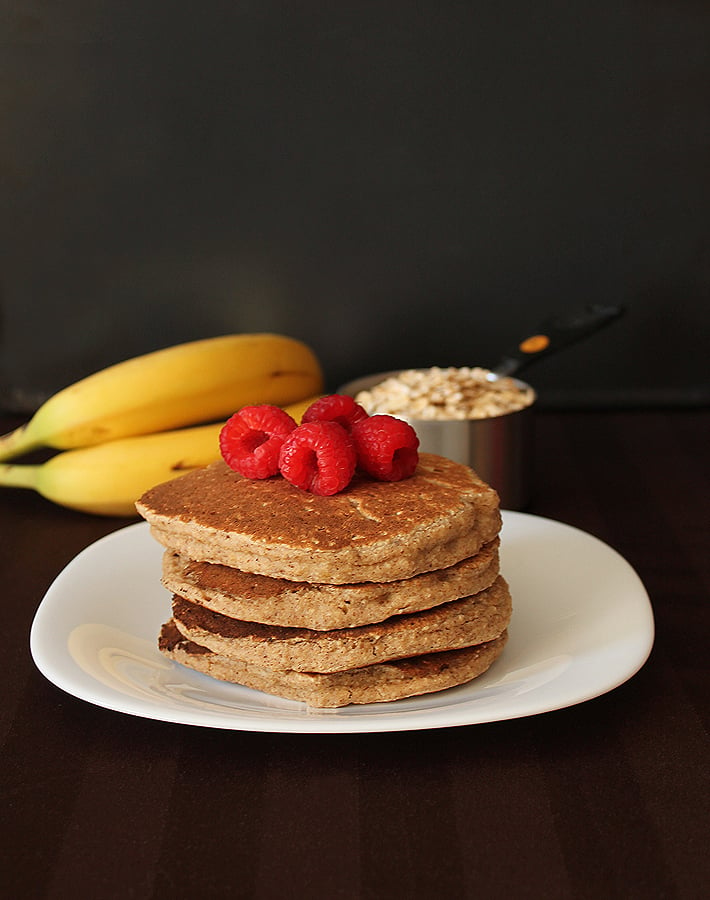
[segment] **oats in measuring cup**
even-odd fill
[[[386,379],[369,390],[359,392],[355,399],[371,414],[380,413],[417,419],[436,420],[459,420],[489,418],[511,413],[531,405],[535,397],[533,390],[519,385],[512,378],[495,376],[490,370],[478,367],[433,367],[420,370],[407,370]]]

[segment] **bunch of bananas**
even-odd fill
[[[90,375],[49,398],[25,425],[0,438],[0,486],[31,488],[57,504],[89,513],[113,516],[135,515],[134,501],[148,488],[220,458],[218,436],[225,419],[243,405],[267,403],[285,407],[297,421],[310,402],[323,391],[323,377],[318,359],[304,343],[282,335],[259,333],[226,335],[182,344],[130,359]],[[6,463],[41,447],[60,451],[41,464]]]

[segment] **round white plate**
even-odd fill
[[[35,663],[46,678],[71,695],[108,709],[163,721],[236,730],[315,733],[396,731],[474,724],[533,715],[573,705],[605,693],[629,679],[646,661],[654,640],[654,620],[648,596],[637,574],[616,551],[592,536],[570,526],[527,514],[505,511],[501,539],[501,571],[510,584],[514,607],[507,648],[487,673],[464,686],[393,702],[323,710],[212,679],[164,658],[156,647],[161,624],[170,617],[170,595],[160,584],[162,548],[150,535],[147,523],[137,523],[106,536],[82,551],[56,578],[39,607],[31,629],[30,646]]]

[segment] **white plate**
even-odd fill
[[[505,511],[501,539],[501,570],[510,585],[515,608],[505,651],[486,674],[461,687],[393,702],[322,710],[209,678],[164,658],[157,649],[157,631],[170,614],[170,595],[160,584],[162,550],[142,521],[111,534],[84,549],[55,579],[37,611],[30,635],[31,652],[38,668],[55,685],[78,698],[115,711],[174,723],[263,732],[381,732],[474,724],[533,715],[580,703],[617,687],[638,671],[649,655],[655,637],[653,616],[647,593],[632,567],[615,551],[592,536],[564,524],[526,514]]]

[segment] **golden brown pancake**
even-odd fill
[[[329,631],[315,631],[303,628],[286,628],[239,621],[209,610],[177,596],[173,598],[173,621],[184,637],[217,653],[266,668],[326,673],[347,670],[385,661],[479,644],[494,639],[506,629],[511,617],[511,599],[507,583],[500,575],[491,587],[473,596],[449,602],[421,612],[397,616],[376,624]]]
[[[420,574],[408,579],[382,583],[364,582],[357,584],[332,585],[290,581],[241,571],[227,566],[185,559],[175,552],[166,551],[163,560],[163,584],[170,592],[214,611],[236,619],[286,627],[325,630],[353,627],[382,621],[392,616],[425,609],[480,592],[492,584],[499,573],[499,541],[496,537],[475,555],[444,569]]]
[[[220,461],[148,490],[136,504],[138,512],[150,523],[153,536],[163,545],[191,559],[225,565],[245,571],[295,581],[337,584],[393,581],[444,568],[472,556],[497,536],[501,525],[498,494],[467,467],[438,456],[422,453],[415,475],[398,482],[379,482],[357,475],[345,491],[330,497],[316,496],[292,486],[280,476],[258,481],[244,478]]]
[[[507,640],[507,631],[493,641],[467,648],[428,654],[336,673],[326,674],[274,670],[217,654],[184,638],[171,620],[162,627],[158,646],[165,656],[190,668],[220,680],[239,684],[284,698],[303,702],[312,707],[331,708],[355,704],[391,701],[461,685],[483,674],[501,653]]]

